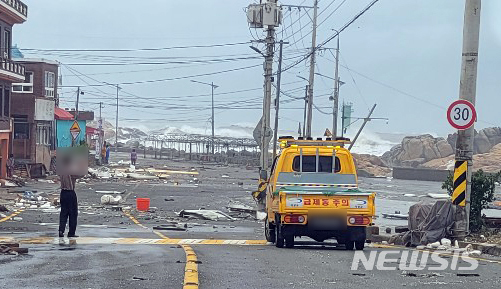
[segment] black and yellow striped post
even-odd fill
[[[453,180],[453,191],[452,200],[453,204],[465,207],[466,205],[467,178],[467,172],[468,162],[465,160],[455,160],[455,166]]]

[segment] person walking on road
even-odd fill
[[[101,160],[102,164],[106,164],[106,148],[107,144],[106,141],[105,141],[102,148],[101,149]]]
[[[135,166],[136,165],[137,157],[137,153],[135,149],[132,149],[130,156],[131,160],[131,165]]]
[[[6,167],[7,177],[10,178],[12,178],[14,173],[14,170],[15,162],[13,154],[10,154],[8,160],[7,158]]]
[[[59,237],[64,237],[65,227],[69,218],[69,224],[68,237],[79,237],[75,235],[76,231],[77,224],[78,210],[78,206],[77,197],[75,191],[75,185],[77,176],[69,175],[60,175],[61,187],[60,199],[61,209],[60,216],[59,233]]]

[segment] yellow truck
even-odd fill
[[[356,167],[350,151],[344,148],[345,144],[349,143],[349,139],[324,140],[320,138],[316,140],[295,139],[291,137],[280,137],[281,152],[274,160],[269,178],[262,176],[266,180],[266,208],[265,233],[267,241],[275,243],[276,247],[293,247],[295,237],[307,236],[319,242],[332,238],[336,239],[339,244],[344,244],[347,250],[363,250],[366,239],[366,228],[372,225],[375,214],[375,193],[363,192],[358,189]]]

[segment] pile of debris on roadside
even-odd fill
[[[198,186],[199,182],[198,178],[199,172],[194,168],[190,168],[190,171],[175,170],[169,169],[165,166],[161,168],[151,167],[136,168],[135,166],[129,164],[129,162],[121,161],[117,163],[112,163],[107,166],[103,166],[96,168],[88,168],[88,175],[80,181],[86,182],[91,179],[110,180],[126,180],[130,182],[138,182],[142,181],[146,182],[150,181],[163,182],[167,184],[171,183],[174,185],[179,185],[181,180],[195,187]]]
[[[20,254],[28,254],[29,251],[28,248],[20,248],[18,243],[5,243],[0,244],[0,254],[5,255],[12,255],[16,256]]]

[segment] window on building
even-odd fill
[[[24,83],[14,83],[12,86],[12,91],[16,93],[33,93],[33,72],[29,71],[28,70],[25,74],[25,79]]]
[[[50,125],[46,124],[37,124],[37,138],[36,143],[40,145],[50,145],[50,141],[51,129]]]
[[[13,132],[14,136],[14,139],[29,139],[30,135],[30,132],[28,120],[27,116],[14,116],[14,128]]]
[[[54,86],[55,88],[55,74],[52,72],[46,71],[45,74],[45,96],[50,97],[54,97],[55,95]]]
[[[4,33],[4,40],[3,44],[4,44],[2,51],[3,49],[2,57],[6,59],[9,59],[10,57],[11,39],[11,33],[9,30],[5,30]]]

